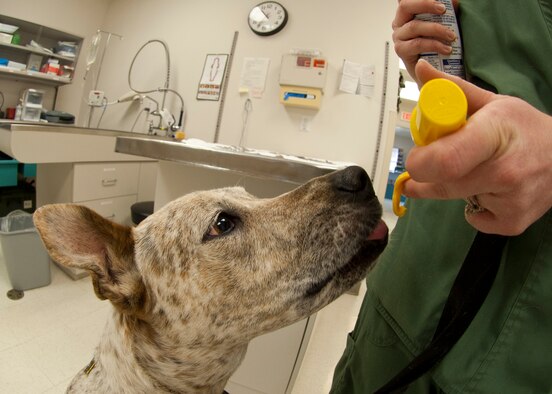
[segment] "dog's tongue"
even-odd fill
[[[385,238],[388,234],[388,228],[384,221],[380,220],[377,226],[373,231],[368,237],[368,240],[380,240]]]

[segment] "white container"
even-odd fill
[[[13,36],[12,34],[0,32],[0,41],[1,43],[5,43],[10,44],[12,40]]]
[[[9,60],[7,66],[7,67],[18,70],[24,70],[26,69],[26,65],[25,64]]]
[[[42,64],[43,58],[43,57],[37,54],[33,54],[31,53],[28,58],[27,65],[27,70],[39,72]]]
[[[27,121],[39,121],[41,117],[42,108],[23,106],[22,109],[21,116],[20,120]]]
[[[17,26],[6,24],[4,24],[0,23],[0,32],[12,34],[20,28]]]
[[[13,211],[5,217],[0,218],[0,243],[3,252],[10,283],[13,288],[17,290],[28,290],[49,285],[51,281],[50,270],[50,259],[34,226],[31,214],[23,211]]]
[[[16,111],[15,115],[14,120],[21,120],[22,112],[22,108],[23,108],[21,104],[18,104],[16,107]]]

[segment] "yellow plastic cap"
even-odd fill
[[[456,131],[462,127],[466,121],[468,104],[464,92],[455,83],[445,79],[435,79],[428,82],[422,87],[416,108],[414,110],[410,122],[411,134],[415,144],[419,146],[427,145],[441,137]]]
[[[185,139],[185,133],[182,131],[177,131],[174,136],[176,140],[180,141],[184,139]]]

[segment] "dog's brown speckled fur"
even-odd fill
[[[134,228],[117,225],[80,206],[63,204],[41,207],[35,214],[35,223],[52,258],[63,265],[87,269],[91,274],[98,298],[110,300],[114,308],[94,357],[96,364],[88,375],[83,370],[72,380],[68,393],[222,393],[227,381],[245,356],[248,342],[254,337],[295,322],[322,308],[364,277],[371,263],[383,249],[387,241],[387,230],[382,230],[381,209],[365,172],[357,166],[316,179],[293,191],[273,199],[256,199],[239,187],[192,193],[168,204]]]

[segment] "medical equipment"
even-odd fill
[[[95,35],[91,39],[84,78],[86,80],[93,64],[95,64],[100,45],[101,45],[102,34],[107,34],[107,38],[102,51],[94,83],[93,89],[89,94],[89,99],[87,103],[90,106],[87,127],[90,127],[92,118],[94,113],[94,108],[102,106],[104,107],[102,114],[98,122],[98,128],[105,111],[105,106],[108,105],[107,100],[103,92],[98,90],[98,84],[106,51],[113,36],[114,36],[122,40],[124,36],[98,29]]]
[[[129,68],[128,77],[128,82],[130,89],[138,94],[146,95],[150,93],[159,92],[163,93],[163,97],[161,103],[161,109],[150,113],[155,116],[159,116],[159,125],[153,129],[165,130],[167,126],[170,131],[174,132],[182,129],[184,118],[184,101],[181,95],[176,91],[170,88],[170,53],[167,45],[163,40],[157,39],[152,39],[143,44],[136,53]],[[151,43],[158,43],[162,45],[164,49],[166,57],[166,76],[164,86],[148,90],[139,90],[133,87],[131,79],[132,70],[137,57],[144,48]],[[166,96],[168,92],[175,94],[179,98],[181,105],[178,122],[177,123],[175,118],[165,107]]]
[[[44,97],[44,91],[33,89],[26,89],[21,100],[21,120],[30,121],[39,121],[41,116],[43,99]]]
[[[293,53],[283,55],[280,74],[280,101],[283,105],[297,107],[313,109],[319,109],[327,74],[327,61],[317,52],[307,51],[305,52],[297,51]]]
[[[104,57],[112,37],[114,36],[122,40],[123,36],[113,33],[98,29],[95,35],[91,39],[91,41],[88,53],[84,78],[86,80],[91,67],[96,61],[97,56],[99,48],[101,44],[102,34],[106,34],[107,36],[106,42],[103,48],[99,64],[98,71],[96,78],[94,89],[98,89],[97,88],[99,77],[103,63]]]
[[[170,88],[170,56],[167,44],[163,41],[159,39],[152,39],[143,44],[138,50],[132,60],[128,72],[128,83],[131,90],[124,94],[114,101],[109,101],[103,91],[97,89],[90,91],[89,95],[88,104],[91,108],[88,125],[90,128],[90,123],[93,107],[102,107],[103,111],[98,122],[97,127],[99,126],[107,107],[116,104],[138,101],[142,104],[145,98],[155,103],[155,109],[152,110],[148,107],[139,113],[131,129],[133,131],[142,112],[146,112],[147,116],[145,120],[149,122],[148,130],[150,134],[154,134],[156,130],[164,131],[167,135],[171,135],[175,132],[182,129],[184,121],[184,101],[181,95],[176,91]],[[138,56],[145,47],[152,43],[159,43],[163,46],[165,53],[167,70],[164,85],[155,89],[141,90],[137,89],[133,84],[131,78],[134,65]],[[166,98],[168,92],[175,94],[180,101],[180,111],[178,121],[165,106]],[[87,64],[94,64],[97,53],[97,47],[99,44],[99,34],[104,31],[98,30],[97,35],[92,39],[93,43]],[[161,103],[148,94],[158,92],[163,94]],[[159,118],[157,125],[149,119],[150,115]],[[100,68],[103,61],[103,53],[100,62]],[[107,46],[112,33],[109,33]]]

